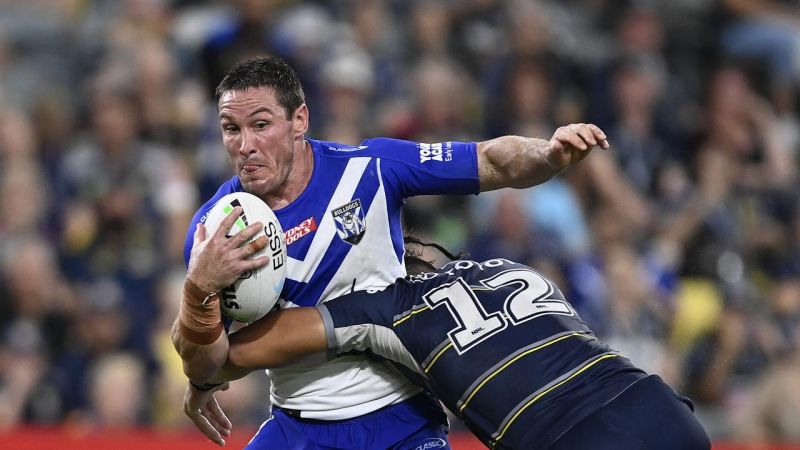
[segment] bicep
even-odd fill
[[[229,336],[230,346],[228,357],[229,363],[236,367],[249,370],[277,367],[289,364],[311,354],[323,352],[327,349],[327,341],[321,316],[316,308],[291,308],[271,313],[258,321]]]

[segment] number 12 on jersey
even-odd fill
[[[536,272],[524,269],[511,269],[480,281],[487,289],[494,290],[504,286],[519,285],[519,287],[508,295],[503,303],[504,314],[500,312],[487,313],[473,291],[461,277],[451,283],[437,287],[423,295],[423,299],[432,310],[444,303],[458,325],[447,333],[458,354],[462,354],[507,327],[509,320],[513,326],[547,314],[575,315],[573,309],[563,300],[548,298],[555,290],[551,283]]]

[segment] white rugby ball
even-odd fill
[[[205,221],[207,238],[215,233],[223,219],[237,206],[242,207],[242,213],[227,234],[229,238],[255,222],[261,222],[265,227],[250,240],[266,235],[268,242],[267,247],[251,257],[268,256],[270,260],[268,264],[254,271],[245,272],[235,283],[220,292],[222,313],[229,317],[240,322],[253,322],[267,314],[277,302],[285,281],[287,256],[284,233],[276,216],[269,206],[256,196],[245,192],[236,192],[222,197],[207,214]]]

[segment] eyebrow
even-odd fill
[[[251,117],[260,113],[265,112],[272,114],[274,114],[272,110],[270,108],[261,106],[263,107],[261,107],[258,108],[251,113],[250,113],[248,117]]]
[[[249,114],[248,117],[252,117],[258,114],[265,112],[274,115],[274,113],[270,108],[263,106],[258,108]],[[225,112],[220,112],[219,115],[220,118],[226,118],[230,119],[232,116],[229,114]]]

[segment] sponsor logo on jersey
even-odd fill
[[[435,144],[422,143],[418,144],[420,155],[420,162],[421,164],[432,160],[442,162],[452,160],[452,142],[447,142],[443,143],[433,143]]]
[[[317,225],[313,216],[306,219],[298,225],[290,229],[285,232],[285,238],[287,246],[293,243],[298,240],[302,237],[316,230],[317,229]]]
[[[357,245],[362,238],[366,229],[365,223],[364,212],[359,198],[348,203],[331,211],[334,218],[339,237],[345,241],[353,245]]]
[[[439,448],[444,448],[447,444],[445,440],[440,438],[430,438],[425,441],[421,444],[414,448],[414,450],[425,450]]]
[[[360,145],[362,146],[351,147],[353,146],[348,146],[338,147],[328,146],[328,149],[332,151],[341,152],[353,152],[362,150],[368,148],[368,146]]]

